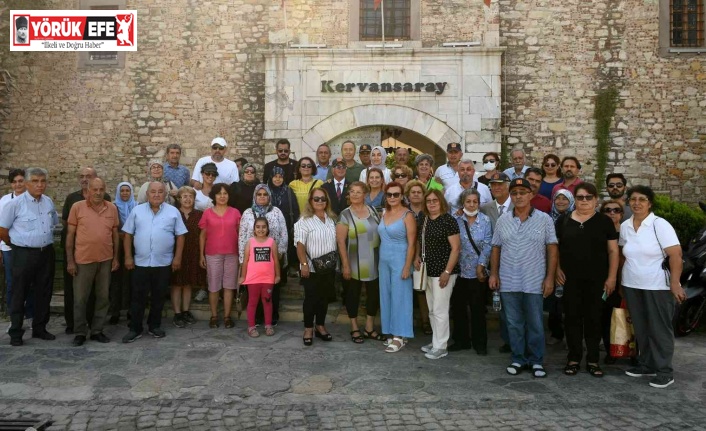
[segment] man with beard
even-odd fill
[[[290,158],[291,147],[290,142],[286,139],[281,139],[277,141],[276,146],[277,157],[276,159],[265,164],[263,171],[263,183],[267,183],[273,175],[272,171],[274,167],[280,167],[284,172],[284,183],[287,184],[294,180],[295,167],[297,162]]]
[[[239,172],[236,164],[231,160],[225,158],[227,143],[225,139],[221,137],[217,137],[212,140],[211,145],[212,154],[199,159],[195,165],[191,180],[192,186],[197,190],[201,190],[203,183],[203,179],[201,171],[201,167],[207,163],[212,163],[216,164],[218,171],[218,177],[215,179],[214,184],[222,183],[229,185],[239,180]]]
[[[458,171],[459,181],[447,187],[444,196],[449,206],[451,215],[455,215],[460,208],[458,200],[463,190],[473,187],[479,192],[481,197],[480,202],[481,206],[486,203],[492,201],[490,189],[486,185],[474,180],[475,171],[474,162],[469,159],[463,159],[458,164]]]
[[[583,182],[578,176],[581,169],[581,165],[577,158],[573,156],[568,156],[563,158],[561,165],[563,176],[563,180],[552,189],[552,198],[558,190],[565,189],[569,190],[573,194],[576,186]]]
[[[606,182],[606,189],[611,201],[621,203],[623,208],[623,216],[621,221],[624,221],[628,219],[632,216],[632,211],[626,200],[626,190],[627,181],[623,174],[616,173],[612,173],[607,175],[605,182]]]

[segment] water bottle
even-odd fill
[[[492,300],[493,310],[497,312],[501,311],[501,301],[500,296],[498,291],[494,291],[492,295]]]
[[[555,296],[556,298],[560,298],[563,297],[564,290],[564,286],[562,285],[557,285],[555,289]]]

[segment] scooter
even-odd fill
[[[699,326],[699,322],[706,310],[706,228],[704,226],[690,242],[684,255],[684,260],[693,264],[693,268],[689,271],[682,272],[681,282],[688,298],[680,304],[676,305],[673,322],[675,336],[679,337],[688,335],[695,330]],[[706,213],[706,205],[700,203],[701,209]]]

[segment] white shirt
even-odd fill
[[[457,171],[455,170],[447,163],[437,168],[434,175],[437,180],[442,183],[445,189],[447,189],[453,185],[459,183],[460,179]]]
[[[389,168],[385,167],[383,171],[383,177],[386,185],[387,184],[391,182],[391,172]],[[367,184],[367,177],[368,169],[370,168],[366,168],[362,170],[360,175],[359,180]]]
[[[17,197],[18,196],[13,193],[15,192],[12,192],[8,194],[3,196],[0,200],[0,212],[1,214],[2,210],[11,200],[12,199]],[[0,250],[3,251],[9,251],[12,249],[5,242],[0,240]]]
[[[197,190],[194,204],[194,208],[198,210],[203,211],[214,206],[212,201],[210,197],[204,194],[201,190]]]
[[[457,210],[461,208],[458,204],[458,200],[461,194],[466,189],[458,182],[445,189],[446,189],[444,196],[450,208],[450,212],[453,216]],[[480,201],[480,205],[482,205],[493,200],[490,190],[485,184],[475,181],[472,187],[478,191],[481,197]]]
[[[213,184],[222,183],[229,185],[240,180],[237,165],[233,161],[224,158],[224,160],[220,162],[214,162],[211,158],[211,156],[206,156],[199,159],[196,164],[193,171],[192,179],[203,184],[203,180],[201,172],[201,167],[207,163],[216,163],[218,174]]]
[[[632,217],[621,224],[619,243],[622,249],[625,260],[622,271],[622,285],[632,288],[647,290],[671,290],[665,278],[665,273],[660,266],[666,255],[663,249],[680,244],[674,228],[665,219],[656,217],[652,212],[641,224],[636,233]]]

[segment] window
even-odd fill
[[[79,68],[84,69],[88,69],[100,67],[115,68],[124,68],[125,62],[125,52],[111,51],[86,51],[78,53]],[[79,0],[79,6],[80,10],[122,10],[126,9],[126,0]]]
[[[670,31],[671,41],[670,46],[675,47],[704,47],[704,15],[703,0],[670,0]]]
[[[410,0],[386,0],[382,6],[375,9],[375,0],[360,0],[360,13],[359,30],[360,40],[382,40],[383,35],[382,28],[382,12],[384,8],[385,20],[385,28],[384,35],[386,40],[410,40],[411,9]]]

